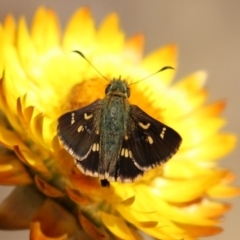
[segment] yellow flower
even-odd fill
[[[226,104],[222,101],[206,105],[207,92],[203,87],[206,77],[205,72],[196,72],[177,82],[172,84],[174,71],[165,71],[137,84],[131,86],[132,93],[129,102],[137,105],[150,115],[172,127],[179,132],[183,139],[179,152],[163,166],[149,171],[140,179],[131,184],[111,183],[111,188],[102,188],[98,179],[83,175],[74,165],[72,157],[63,149],[56,135],[57,118],[64,112],[87,105],[99,98],[103,98],[106,81],[85,61],[72,51],[81,50],[108,80],[119,75],[130,83],[139,80],[164,66],[176,67],[176,46],[170,45],[160,48],[143,59],[142,55],[144,38],[141,34],[126,40],[124,34],[119,28],[117,14],[110,14],[97,30],[88,8],[79,9],[72,17],[62,35],[56,15],[54,11],[38,8],[29,31],[23,17],[16,23],[10,14],[0,27],[0,72],[2,76],[0,84],[0,141],[2,145],[0,149],[0,184],[5,185],[16,185],[15,189],[0,206],[0,229],[19,229],[30,228],[31,239],[87,239],[87,235],[95,239],[125,239],[129,240],[142,239],[137,229],[157,239],[179,239],[190,240],[219,233],[221,229],[218,225],[221,217],[229,208],[229,204],[218,202],[217,198],[233,197],[239,193],[239,189],[228,185],[235,178],[231,172],[218,167],[218,160],[234,148],[236,141],[235,135],[219,131],[226,121],[219,116]]]

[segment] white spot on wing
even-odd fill
[[[93,114],[87,115],[87,113],[84,113],[84,119],[87,120],[91,119],[93,116]]]
[[[125,151],[123,147],[121,151],[121,156],[124,156],[124,153]]]
[[[164,138],[164,136],[166,131],[166,127],[163,127],[161,134],[160,132],[160,136],[163,140]]]
[[[99,143],[94,143],[92,146],[92,151],[95,151],[93,152],[98,151],[99,151]]]
[[[71,113],[71,124],[72,126],[75,122],[75,113]]]
[[[147,138],[149,143],[152,144],[153,144],[153,140],[151,136],[148,136]]]
[[[80,125],[77,130],[79,132],[83,131],[84,129],[83,130],[83,125]]]
[[[125,149],[125,154],[124,155],[127,159],[128,157],[128,149]]]
[[[146,125],[141,122],[137,123],[139,124],[139,126],[146,130],[147,129],[150,127],[150,123],[147,123]]]

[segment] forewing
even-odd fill
[[[132,153],[133,159],[135,164],[140,170],[145,171],[149,169],[153,168],[158,165],[162,164],[172,157],[177,151],[180,145],[182,140],[180,135],[176,131],[162,123],[154,119],[147,114],[138,107],[134,105],[131,105],[130,113],[127,130],[129,147]]]
[[[68,112],[61,116],[58,120],[58,126],[57,128],[58,136],[62,143],[65,149],[76,159],[80,161],[86,159],[91,152],[94,143],[99,143],[99,124],[100,112],[102,104],[101,105],[101,100],[97,100],[89,105],[83,108]],[[97,162],[100,157],[95,155],[100,151],[94,151],[94,158],[97,157],[96,160]]]

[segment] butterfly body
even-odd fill
[[[100,156],[99,172],[100,178],[106,179],[110,179],[114,180],[116,173],[115,167],[117,163],[122,146],[122,141],[124,137],[127,133],[127,125],[130,107],[130,106],[127,100],[127,88],[125,88],[126,84],[120,80],[113,80],[112,83],[107,92],[107,96],[102,100],[102,104],[100,124],[99,128],[100,138],[100,147],[99,158]]]
[[[100,178],[102,186],[109,186],[109,181],[132,182],[145,171],[155,167],[165,162],[175,154],[179,147],[181,142],[181,137],[176,131],[151,117],[135,105],[131,105],[127,100],[131,93],[126,81],[119,79],[113,79],[106,89],[106,98],[97,100],[86,107],[69,112],[61,116],[58,120],[58,135],[67,151],[74,157],[76,165],[84,174]]]

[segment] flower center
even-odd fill
[[[107,86],[106,80],[98,78],[91,78],[93,79],[84,80],[80,83],[77,84],[73,86],[68,95],[67,98],[64,109],[65,110],[67,111],[84,107],[84,106],[88,105],[94,101],[99,98],[104,98],[106,84]]]

